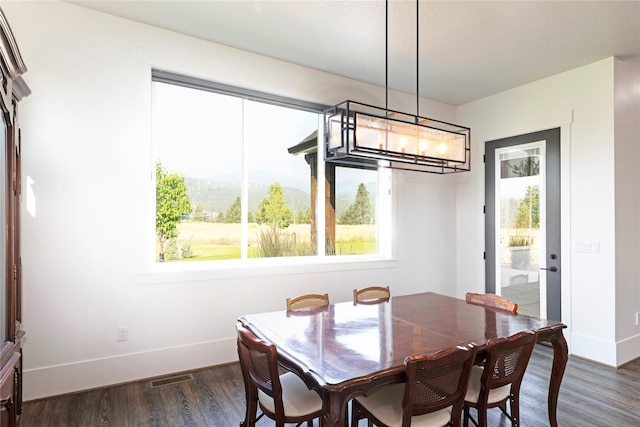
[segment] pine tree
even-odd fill
[[[355,200],[348,208],[345,212],[343,212],[339,219],[339,224],[350,225],[354,225],[371,224],[372,214],[371,204],[368,191],[364,183],[360,183],[357,192]]]
[[[241,200],[238,196],[232,203],[225,213],[224,216],[224,223],[241,223]]]

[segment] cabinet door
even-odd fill
[[[7,251],[9,227],[7,211],[8,207],[7,199],[9,181],[9,163],[7,153],[7,128],[4,116],[0,110],[0,115],[2,118],[2,123],[0,123],[0,165],[1,169],[0,176],[0,224],[2,224],[2,231],[0,234],[0,308],[1,312],[0,319],[0,344],[13,338],[8,336],[9,314],[7,296],[8,296],[10,279],[12,279],[12,269],[8,267],[8,251]]]

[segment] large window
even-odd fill
[[[318,143],[322,107],[237,89],[154,71],[152,117],[156,167],[156,242],[155,260],[159,262],[185,262],[275,257],[357,255],[378,254],[382,252],[380,226],[388,223],[385,213],[389,197],[383,173],[377,170],[339,167],[324,163]]]

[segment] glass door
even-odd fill
[[[518,313],[527,314],[549,319],[560,320],[560,146],[560,133],[558,128],[539,132],[487,142],[485,147],[486,275],[486,291],[500,295],[518,304]]]

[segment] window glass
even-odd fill
[[[298,108],[280,101],[266,102],[255,96],[243,96],[238,89],[221,90],[218,84],[214,90],[203,90],[201,86],[154,80],[152,122],[156,166],[155,257],[156,262],[185,262],[298,256],[379,254],[380,172],[374,169],[361,169],[325,164],[322,155],[318,156],[318,128],[321,112],[308,108]],[[324,204],[320,200],[319,170],[324,170]],[[320,227],[317,207],[325,205],[324,227]],[[318,241],[325,241],[325,253],[318,254]]]
[[[311,227],[311,165],[307,163],[304,154],[295,153],[295,148],[309,136],[317,135],[318,121],[318,114],[263,103],[246,101],[245,117],[248,125],[246,137],[247,147],[249,188],[248,189],[249,257],[300,256],[317,255],[317,250]],[[315,156],[311,156],[311,162],[316,162]]]
[[[166,207],[167,219],[161,223],[169,229],[164,235],[159,224],[158,199],[156,207],[156,260],[161,261],[160,254],[164,254],[164,261],[197,261],[241,258],[241,227],[238,206],[234,206],[241,196],[240,175],[242,164],[242,99],[163,83],[154,83],[153,135],[156,152],[156,160],[165,172],[161,180],[156,172],[156,199],[179,196],[181,187],[176,188],[175,181],[184,180],[189,210],[180,210],[175,200],[169,200]],[[166,181],[170,187],[163,197],[161,190],[162,181]]]
[[[377,213],[378,189],[378,171],[354,168],[336,167],[335,174],[336,222],[334,255],[374,254],[378,252],[377,222],[376,217]]]

